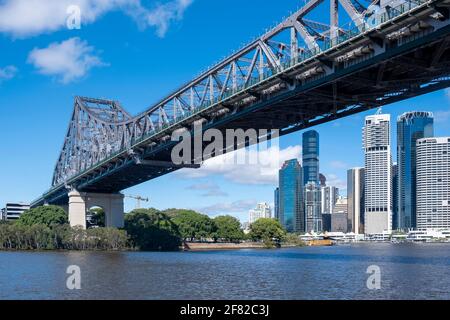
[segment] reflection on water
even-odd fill
[[[0,252],[0,299],[232,299],[450,299],[450,245],[442,244],[411,245],[375,244],[360,244],[362,245],[274,250],[221,251],[190,253],[113,253],[91,252]],[[71,265],[77,265],[81,268],[82,290],[71,291],[66,288],[66,268]],[[379,265],[382,273],[382,289],[378,291],[368,291],[366,284],[368,276],[365,271],[372,265]]]

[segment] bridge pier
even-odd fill
[[[124,195],[120,194],[85,193],[76,191],[71,191],[69,194],[69,207],[68,205],[69,222],[72,227],[80,226],[86,229],[86,215],[89,209],[93,207],[99,207],[103,209],[105,213],[105,226],[115,228],[123,228],[124,224]]]

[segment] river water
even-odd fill
[[[296,300],[311,299],[450,299],[450,244],[358,244],[341,246],[271,250],[258,250],[163,253],[145,253],[137,252],[115,253],[89,252],[0,252],[0,299],[168,299],[172,300],[225,299],[241,300],[254,299]],[[69,290],[66,285],[67,268],[72,265],[80,266],[81,290]],[[381,269],[381,290],[369,290],[367,286],[367,268],[375,265]]]

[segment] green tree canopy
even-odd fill
[[[214,238],[217,230],[217,226],[211,218],[207,216],[191,210],[184,210],[170,209],[165,211],[172,219],[172,220],[177,226],[182,238],[186,240],[200,240],[210,238]]]
[[[243,240],[245,238],[244,233],[241,229],[241,225],[239,220],[234,217],[230,216],[219,216],[214,218],[214,222],[217,228],[216,235],[216,239],[221,240],[232,242],[235,242]]]
[[[57,206],[43,206],[35,208],[26,211],[21,215],[17,222],[19,225],[26,226],[30,226],[39,224],[44,225],[50,227],[57,225],[66,224],[68,223],[68,217],[65,211],[61,208]]]
[[[154,209],[138,209],[133,211],[125,216],[125,228],[134,246],[142,250],[150,251],[153,250],[162,250],[166,251],[177,250],[181,244],[181,240],[177,225],[164,213]]]
[[[263,241],[268,244],[273,244],[274,242],[278,242],[282,241],[286,234],[286,232],[282,226],[281,226],[280,222],[274,219],[261,218],[255,222],[250,226],[250,236],[253,240],[258,241]]]
[[[105,213],[103,209],[99,207],[94,207],[89,210],[92,215],[92,219],[90,224],[89,227],[94,227],[92,226],[100,227],[104,227],[106,226]]]

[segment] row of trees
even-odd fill
[[[0,223],[0,250],[108,250],[123,250],[129,248],[129,243],[127,233],[123,230],[119,230],[111,228],[101,228],[84,230],[80,228],[71,228],[68,224],[67,215],[61,208],[54,206],[46,206],[29,210],[23,214],[18,221],[13,223],[7,222]]]
[[[251,226],[250,234],[246,235],[241,228],[239,220],[230,216],[219,216],[213,219],[207,216],[191,210],[185,210],[171,209],[163,211],[159,211],[155,209],[140,209],[132,212],[125,217],[125,229],[129,235],[132,243],[137,249],[144,250],[177,250],[183,241],[196,242],[208,241],[221,242],[240,242],[245,240],[260,241],[264,242],[268,246],[275,246],[286,238],[286,233],[278,221],[271,219],[260,219]]]
[[[286,233],[277,221],[270,219],[260,219],[252,225],[250,234],[245,235],[241,228],[239,220],[230,216],[220,216],[213,219],[194,211],[172,209],[164,211],[159,211],[155,209],[141,209],[135,210],[125,216],[125,226],[123,230],[119,230],[111,228],[93,228],[86,230],[79,228],[71,228],[68,224],[68,218],[64,210],[56,206],[45,206],[26,211],[15,223],[0,223],[0,249],[17,250],[119,250],[132,249],[149,251],[154,250],[161,250],[165,251],[178,250],[183,241],[189,241],[240,242],[244,240],[262,241],[269,246],[274,245],[285,239]],[[102,215],[97,212],[98,219],[102,220]]]

